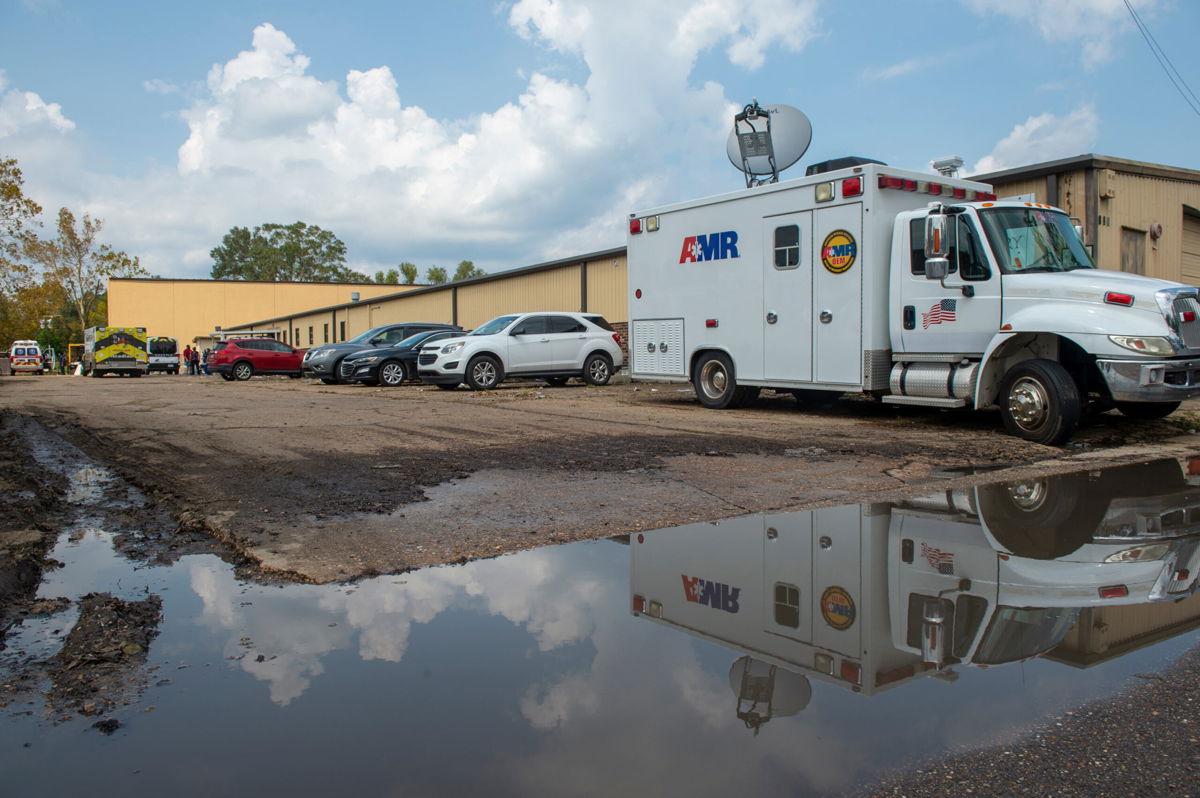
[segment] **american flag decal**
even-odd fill
[[[937,548],[932,548],[922,541],[921,548],[921,555],[931,566],[941,574],[952,575],[954,571],[953,564],[954,554],[949,552],[944,552]]]
[[[927,313],[922,313],[922,328],[927,330],[929,326],[946,322],[952,322],[956,320],[956,299],[943,299],[939,302],[934,304]]]

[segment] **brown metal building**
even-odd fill
[[[999,198],[1027,196],[1028,200],[1058,206],[1083,223],[1084,240],[1101,268],[1119,270],[1200,286],[1200,171],[1091,154],[974,176],[970,179],[992,184]]]

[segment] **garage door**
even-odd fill
[[[1183,216],[1183,228],[1181,270],[1183,283],[1194,286],[1200,286],[1200,214],[1196,214],[1186,207]]]

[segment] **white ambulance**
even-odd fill
[[[10,367],[13,374],[35,374],[40,375],[44,373],[45,367],[43,356],[38,342],[33,340],[16,340],[11,345],[9,351]]]
[[[869,695],[924,677],[937,675],[952,680],[954,666],[993,666],[1017,662],[1051,651],[1067,635],[1082,608],[1179,601],[1196,594],[1200,578],[1200,489],[1184,481],[1177,461],[1167,460],[1098,472],[949,490],[897,504],[856,505],[750,516],[634,534],[631,538],[631,613],[747,654],[731,668],[731,687],[751,689],[761,708],[773,667]],[[793,698],[805,692],[793,679],[786,684]]]
[[[889,403],[948,408],[998,406],[1009,433],[1052,445],[1069,439],[1085,409],[1117,408],[1134,418],[1161,418],[1200,392],[1200,305],[1195,287],[1097,268],[1067,213],[1045,204],[998,200],[986,184],[898,169],[854,158],[810,166],[808,176],[630,214],[628,242],[631,377],[692,383],[700,403],[713,408],[737,407],[755,398],[761,388],[791,391],[801,400],[817,392],[868,392]]]

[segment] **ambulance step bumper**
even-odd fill
[[[886,404],[921,406],[946,409],[961,408],[967,406],[967,400],[959,398],[940,398],[894,395],[886,395],[882,397],[882,402]]]

